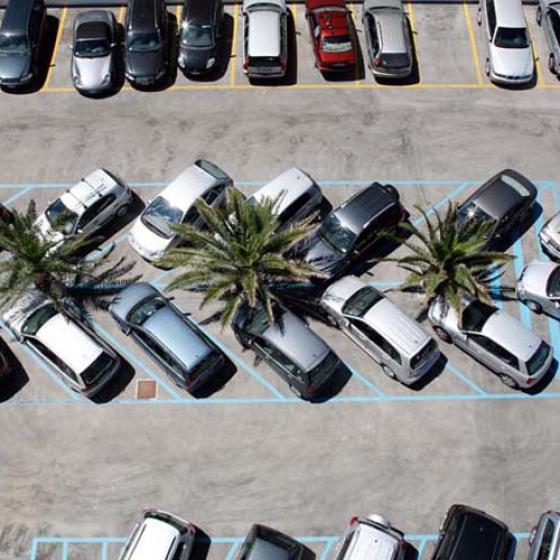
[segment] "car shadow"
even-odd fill
[[[522,84],[509,84],[493,83],[494,86],[500,89],[504,90],[515,91],[519,91],[530,90],[535,88],[537,84],[538,78],[537,74],[535,70],[531,79],[529,82]],[[538,62],[540,57],[535,57],[535,66]]]
[[[407,387],[414,392],[419,392],[432,382],[443,373],[448,362],[447,357],[442,353],[440,353],[440,357],[428,373],[427,373],[415,383]]]
[[[332,378],[325,389],[313,397],[304,400],[313,404],[318,404],[326,402],[337,396],[346,385],[353,375],[347,365],[341,362],[340,367],[333,373]]]
[[[230,359],[226,357],[226,361],[222,370],[219,375],[216,375],[206,383],[198,390],[190,393],[194,398],[199,399],[207,398],[224,388],[229,381],[230,381],[237,371],[236,367]]]
[[[225,13],[222,24],[222,36],[220,41],[217,62],[214,68],[208,72],[203,74],[193,74],[183,71],[183,73],[189,80],[197,82],[210,82],[217,81],[224,77],[230,64],[236,64],[236,56],[233,51],[234,19],[230,14]]]
[[[528,214],[509,234],[493,243],[491,245],[491,250],[504,251],[509,250],[533,225],[543,213],[543,207],[537,202],[535,202],[532,208],[532,212],[528,212]]]
[[[4,377],[0,377],[0,403],[7,401],[17,394],[29,381],[29,378],[21,363],[4,340],[0,337],[0,353],[5,356],[11,368],[10,373]]]
[[[406,540],[404,543],[404,549],[403,560],[419,560],[419,553],[417,549],[410,543]]]
[[[211,537],[203,530],[200,527],[196,526],[196,531],[193,546],[190,553],[189,558],[193,560],[206,560],[208,555],[211,544]]]
[[[528,389],[522,389],[522,392],[529,395],[536,395],[543,392],[551,383],[554,379],[558,370],[558,362],[556,358],[554,358],[549,369],[543,378],[534,386]]]
[[[130,364],[121,357],[121,366],[111,381],[96,394],[90,398],[91,402],[98,404],[105,404],[113,400],[123,392],[133,379],[135,371]]]

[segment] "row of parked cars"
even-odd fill
[[[247,205],[278,198],[275,208],[279,230],[313,214],[324,215],[311,234],[292,249],[293,255],[316,267],[319,275],[308,287],[324,321],[342,331],[378,363],[385,374],[407,385],[417,384],[439,361],[440,349],[430,332],[404,312],[384,294],[352,273],[387,249],[387,231],[397,232],[401,222],[409,217],[394,186],[374,182],[337,207],[332,209],[315,180],[302,169],[290,168],[246,198]],[[191,317],[150,284],[141,282],[125,288],[109,308],[116,324],[165,370],[176,385],[193,393],[221,373],[228,359]],[[438,338],[455,344],[496,373],[505,384],[513,388],[533,388],[549,369],[554,356],[549,344],[515,318],[494,306],[466,297],[461,318],[444,300],[438,299],[430,305],[428,316]],[[72,310],[63,316],[39,294],[32,294],[4,314],[4,320],[16,338],[36,352],[56,370],[70,387],[90,397],[107,384],[121,365],[117,352]],[[342,361],[294,310],[275,304],[275,323],[270,323],[263,309],[242,306],[234,316],[232,327],[238,342],[264,359],[299,397],[314,398],[330,384]],[[128,233],[129,245],[148,262],[155,263],[180,242],[171,225],[183,223],[199,228],[207,227],[194,204],[200,199],[214,207],[221,207],[234,183],[229,175],[212,162],[200,159],[186,169],[145,206]],[[55,199],[37,219],[38,232],[56,244],[76,233],[95,235],[129,212],[135,195],[119,176],[99,168]],[[505,243],[513,230],[532,215],[537,190],[529,180],[513,170],[503,170],[483,184],[459,206],[458,221],[476,220],[489,223],[488,248]],[[554,262],[531,262],[524,268],[517,285],[518,296],[531,310],[560,317],[560,266]],[[539,235],[544,249],[555,259],[560,259],[560,214],[545,223]]]
[[[447,512],[440,526],[439,538],[431,560],[511,560],[516,543],[506,524],[482,511],[465,505],[454,504]],[[139,518],[120,555],[120,560],[186,560],[191,557],[197,536],[197,529],[193,524],[161,510],[145,510]],[[386,517],[377,513],[362,517],[352,517],[330,555],[330,560],[404,560],[408,557],[408,544],[403,533],[394,527]],[[234,560],[314,560],[315,554],[304,545],[292,537],[267,526],[256,524],[251,527]],[[528,560],[560,560],[560,512],[549,511],[542,514],[530,534],[530,549]]]

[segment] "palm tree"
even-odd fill
[[[491,303],[490,285],[493,279],[501,274],[500,270],[504,263],[511,260],[512,256],[499,252],[485,251],[490,231],[490,224],[470,220],[461,224],[457,218],[457,205],[449,203],[444,217],[436,211],[433,223],[421,207],[416,207],[425,220],[428,230],[426,234],[410,222],[401,223],[402,229],[412,235],[402,243],[412,252],[403,257],[384,260],[395,262],[409,273],[407,280],[400,286],[400,290],[420,289],[425,295],[429,303],[438,296],[445,298],[460,315],[462,296],[469,294],[486,303]]]
[[[139,278],[122,279],[132,268],[134,264],[127,264],[123,258],[103,270],[104,259],[95,260],[82,256],[95,240],[83,234],[71,236],[61,243],[44,237],[35,224],[37,217],[35,202],[31,201],[25,213],[13,211],[11,224],[0,222],[0,246],[9,253],[0,262],[0,308],[4,308],[32,291],[38,290],[51,299],[57,310],[64,311],[69,299],[84,310],[106,308],[110,298],[127,285]]]
[[[194,289],[205,292],[200,308],[214,301],[223,302],[219,315],[222,327],[228,324],[241,304],[246,303],[253,307],[261,304],[266,311],[269,320],[273,321],[272,302],[276,298],[275,287],[292,283],[301,282],[320,275],[313,267],[287,255],[288,251],[311,232],[316,214],[282,231],[278,231],[279,223],[273,211],[280,199],[266,200],[254,206],[247,204],[239,191],[230,189],[223,208],[212,208],[203,201],[196,202],[196,206],[208,228],[203,231],[184,224],[172,226],[185,245],[172,249],[160,262],[161,266],[182,268],[179,275],[167,285],[167,290],[182,289]]]

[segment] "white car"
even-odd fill
[[[547,314],[560,319],[560,265],[550,262],[546,262],[532,261],[525,266],[517,282],[516,290],[518,299],[521,301],[534,312],[539,314],[543,312]]]
[[[545,223],[539,233],[539,238],[541,245],[547,254],[554,260],[560,260],[560,213],[557,213]]]
[[[520,85],[530,83],[533,79],[535,70],[530,36],[523,11],[522,0],[480,0],[477,17],[478,24],[483,26],[485,41],[487,45],[488,55],[486,59],[485,70],[491,81],[497,83],[507,85]]]
[[[206,160],[198,160],[179,175],[153,200],[148,205],[136,220],[127,238],[131,246],[147,261],[154,261],[164,256],[167,250],[178,245],[180,239],[172,229],[172,225],[181,224],[188,224],[201,229],[205,226],[203,219],[194,203],[200,198],[213,207],[218,207],[224,203],[227,189],[232,187],[233,183],[232,179],[216,165]]]
[[[97,169],[79,182],[50,204],[44,213],[39,216],[36,222],[40,232],[44,237],[58,243],[71,235],[79,233],[94,234],[116,217],[121,218],[127,214],[131,206],[133,194],[131,190],[121,179],[104,169]]]
[[[53,368],[70,388],[90,398],[107,384],[120,368],[121,362],[115,351],[90,328],[69,314],[63,314],[55,310],[51,302],[37,291],[17,302],[3,317],[3,321],[17,340],[26,345]]]
[[[354,276],[346,276],[329,286],[321,298],[321,306],[326,310],[331,321],[337,326],[352,340],[381,365],[385,374],[405,384],[410,385],[415,383],[431,370],[441,355],[436,342],[426,329],[409,317],[383,294]]]

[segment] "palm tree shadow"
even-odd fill
[[[113,400],[124,391],[133,379],[135,372],[131,365],[121,357],[121,366],[110,383],[90,399],[95,404],[104,404]]]
[[[0,402],[5,402],[12,398],[16,394],[29,382],[29,378],[21,363],[4,340],[0,338],[0,352],[6,359],[11,368],[10,373],[5,377],[0,377]]]

